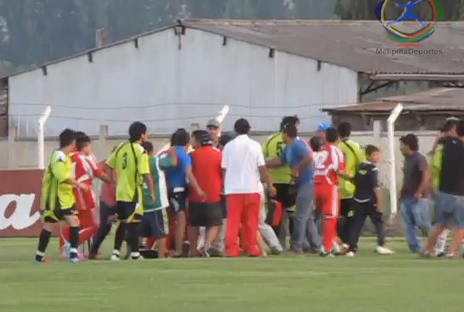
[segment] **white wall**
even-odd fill
[[[65,127],[83,130],[91,134],[98,134],[98,128],[101,123],[109,124],[109,134],[125,134],[130,121],[141,120],[148,124],[152,133],[169,133],[178,127],[187,127],[192,122],[199,122],[201,126],[210,118],[214,117],[225,103],[231,106],[230,117],[225,120],[225,129],[231,129],[235,119],[248,116],[254,130],[269,131],[277,129],[282,115],[297,114],[302,118],[302,130],[313,130],[316,124],[331,120],[318,110],[323,107],[353,103],[357,102],[357,74],[351,70],[327,64],[322,64],[321,71],[317,71],[317,62],[312,60],[276,51],[273,59],[269,57],[269,49],[230,39],[223,47],[223,37],[198,30],[187,29],[179,50],[179,42],[172,28],[143,37],[139,38],[138,50],[133,41],[94,52],[92,64],[86,55],[74,58],[48,66],[46,77],[40,69],[19,75],[10,78],[10,125],[19,124],[19,136],[34,136],[37,118],[47,104],[52,105],[53,110],[47,126],[47,135],[55,135]]]

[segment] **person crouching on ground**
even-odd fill
[[[205,191],[205,196],[199,196],[193,188],[189,193],[188,226],[188,236],[190,244],[189,256],[196,256],[199,227],[206,226],[205,242],[199,251],[203,257],[209,257],[209,250],[212,243],[217,236],[219,227],[222,223],[221,194],[222,183],[221,152],[213,147],[210,135],[205,130],[198,130],[193,132],[192,137],[192,145],[195,150],[189,154],[192,162],[192,172],[200,188]]]

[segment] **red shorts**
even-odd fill
[[[314,198],[316,213],[325,217],[337,218],[339,214],[339,208],[340,202],[337,185],[323,184],[314,184]]]

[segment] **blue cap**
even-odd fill
[[[324,123],[320,123],[317,128],[317,131],[325,131],[329,128],[331,127],[329,125]]]

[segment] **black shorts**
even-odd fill
[[[340,217],[352,217],[353,215],[353,206],[352,208],[353,203],[353,199],[352,198],[348,198],[346,199],[341,199],[340,202]]]
[[[166,209],[160,209],[160,210],[144,213],[143,217],[139,226],[139,232],[141,237],[147,238],[152,237],[158,239],[165,238],[168,234],[169,230],[168,223],[168,219]]]
[[[187,205],[187,193],[185,192],[178,192],[176,193],[172,192],[168,192],[168,196],[170,207],[170,209],[176,213],[183,211],[186,211]]]
[[[214,203],[200,203],[190,202],[188,212],[188,225],[195,227],[206,226],[204,227],[218,226],[222,224],[222,210],[220,202]]]
[[[43,214],[43,222],[52,223],[56,223],[65,219],[66,216],[77,215],[77,210],[75,205],[74,204],[71,208],[65,209],[60,209],[60,208],[53,210],[45,210]]]
[[[117,204],[116,208],[116,212],[118,217],[118,220],[122,221],[126,221],[130,218],[133,220],[140,220],[142,217],[142,215],[134,213],[138,204],[138,202],[126,202],[118,201]]]
[[[283,208],[290,208],[294,206],[296,202],[296,189],[294,185],[288,184],[273,184],[276,189],[276,195],[274,199],[278,201],[282,204]]]

